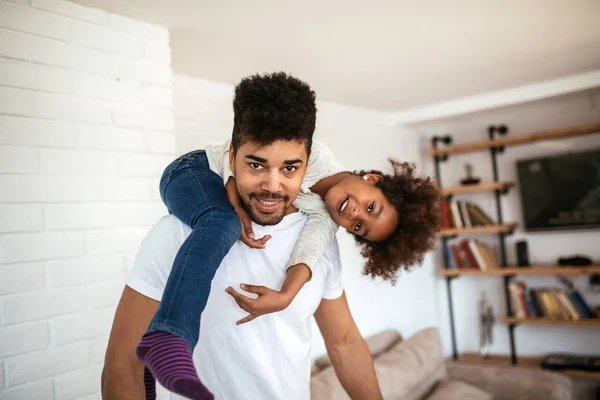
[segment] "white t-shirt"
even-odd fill
[[[278,290],[283,283],[288,260],[297,239],[308,218],[303,213],[297,212],[286,216],[277,226],[262,226],[252,223],[257,238],[267,234],[273,235],[265,249],[251,249],[241,242],[236,242],[221,264],[212,283],[211,291],[205,311],[202,315],[199,341],[193,355],[200,378],[219,400],[257,399],[264,400],[296,399],[310,400],[310,350],[312,338],[311,319],[322,299],[335,299],[342,295],[341,266],[337,240],[331,241],[313,274],[311,281],[305,284],[288,308],[280,312],[261,316],[248,323],[236,326],[236,321],[247,315],[224,290],[229,286],[251,297],[238,287],[242,283],[261,285]],[[148,297],[160,301],[175,255],[192,229],[170,214],[164,217],[152,228],[144,239],[127,282],[127,286]],[[171,399],[183,399],[174,394]]]

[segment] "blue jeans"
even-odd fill
[[[174,334],[186,340],[192,352],[198,340],[201,314],[206,306],[210,291],[211,283],[220,264],[241,233],[241,223],[233,207],[228,199],[222,178],[210,169],[206,154],[202,149],[184,155],[175,160],[165,169],[160,182],[160,194],[169,211],[193,229],[178,251],[166,284],[159,308],[151,321],[146,334],[159,331]]]

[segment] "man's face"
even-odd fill
[[[298,194],[306,172],[308,157],[305,142],[279,140],[268,145],[262,145],[252,142],[248,142],[239,147],[235,155],[231,146],[230,149],[230,166],[235,175],[237,188],[243,203],[253,221],[261,225],[274,225],[279,223],[285,215],[296,211],[292,204]]]

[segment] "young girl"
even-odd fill
[[[250,308],[246,302],[237,303],[251,314],[237,323],[248,322],[260,315],[285,309],[310,277],[311,273],[340,225],[353,234],[367,260],[364,273],[395,282],[398,272],[422,261],[424,254],[432,247],[439,225],[438,192],[431,180],[414,177],[412,166],[392,161],[393,174],[386,175],[378,171],[352,173],[344,170],[333,158],[328,148],[320,142],[313,142],[305,178],[294,204],[308,215],[308,220],[296,244],[282,288],[278,291],[270,289],[261,290]],[[191,355],[198,339],[201,312],[206,305],[213,276],[223,258],[240,235],[245,243],[258,248],[264,247],[268,238],[252,239],[250,218],[243,207],[235,185],[235,180],[227,162],[230,146],[229,142],[189,153],[177,159],[165,170],[160,183],[161,195],[170,212],[192,228],[192,233],[183,244],[174,262],[160,306],[138,347],[137,354],[159,382],[170,390],[191,398],[211,398],[210,393],[198,379]],[[265,167],[257,160],[249,168],[258,169]],[[267,210],[271,202],[262,201]],[[207,231],[210,226],[218,228]]]

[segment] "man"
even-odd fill
[[[270,130],[272,141],[266,145],[263,138],[253,138],[254,132],[244,132],[244,141],[230,157],[239,193],[271,193],[286,201],[278,201],[277,220],[270,220],[267,226],[260,212],[251,212],[255,237],[272,236],[265,249],[252,249],[238,241],[231,249],[219,267],[211,285],[211,292],[202,317],[199,340],[194,352],[194,363],[202,380],[218,399],[309,399],[311,316],[315,317],[338,377],[348,394],[355,399],[377,399],[381,396],[369,351],[351,316],[342,287],[340,274],[341,270],[337,242],[333,241],[315,269],[311,278],[285,310],[262,316],[238,327],[235,322],[247,316],[252,309],[252,298],[241,293],[260,295],[268,290],[280,288],[286,274],[286,267],[297,239],[306,221],[306,216],[293,207],[292,203],[298,194],[302,179],[289,179],[286,173],[292,159],[304,172],[309,158],[310,140],[301,138],[287,132],[278,133]],[[103,398],[108,399],[131,399],[144,398],[144,367],[136,357],[135,348],[157,309],[174,259],[190,228],[173,216],[165,216],[155,225],[144,239],[117,309],[107,351],[102,380]],[[249,210],[254,209],[252,196],[240,196]],[[277,90],[286,90],[286,82],[296,79],[285,76]],[[248,164],[260,164],[260,168],[248,168]],[[245,111],[235,109],[236,115]]]

